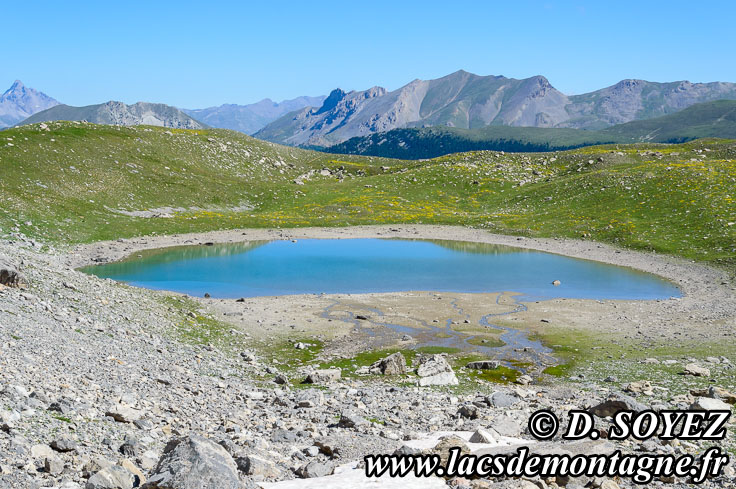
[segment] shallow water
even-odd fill
[[[318,293],[359,293],[422,290],[471,293],[512,291],[537,299],[555,298],[618,299],[662,299],[681,295],[673,284],[656,276],[631,269],[547,253],[494,245],[464,242],[385,239],[307,239],[296,241],[278,241],[181,247],[148,251],[121,262],[89,267],[85,271],[101,277],[123,281],[135,286],[168,290],[199,296],[209,293],[212,297],[227,298]],[[557,279],[562,285],[551,285]]]

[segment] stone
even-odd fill
[[[694,363],[690,363],[685,366],[683,373],[685,375],[690,375],[698,377],[710,377],[711,373],[709,369],[698,365]]]
[[[383,375],[402,375],[407,373],[407,366],[405,356],[400,352],[396,352],[372,364],[369,369],[371,373],[379,373]]]
[[[354,428],[367,425],[369,424],[369,421],[357,414],[351,411],[344,411],[341,416],[338,422],[338,426],[342,428]]]
[[[134,483],[134,487],[138,487],[145,483],[146,479],[142,472],[134,463],[127,459],[122,459],[119,464],[122,467],[129,471],[133,475]]]
[[[642,393],[648,395],[653,395],[652,385],[649,381],[643,380],[629,383],[624,386],[624,391],[628,392],[641,394]]]
[[[621,410],[632,410],[636,412],[640,412],[648,409],[649,408],[645,405],[628,396],[622,394],[610,398],[587,410],[592,414],[599,417],[611,417]]]
[[[732,406],[719,399],[717,399],[706,397],[699,397],[691,404],[690,409],[693,410],[705,410],[709,411],[718,410],[725,410],[730,411],[732,408]]]
[[[242,489],[242,484],[239,477],[236,463],[224,448],[213,441],[198,435],[190,435],[169,442],[164,449],[163,454],[149,479],[141,488],[146,489]]]
[[[509,394],[502,392],[496,392],[487,398],[490,405],[494,407],[501,408],[511,407],[520,401],[520,397],[515,394]]]
[[[446,436],[443,436],[438,442],[430,451],[432,454],[439,455],[442,464],[446,463],[449,457],[449,452],[451,448],[460,448],[460,455],[466,455],[471,453],[471,452],[465,440],[455,435],[450,435]]]
[[[298,475],[303,478],[310,478],[323,477],[333,475],[335,467],[332,463],[315,460],[310,462],[298,469],[297,474]]]
[[[59,452],[70,452],[76,450],[77,446],[77,442],[71,438],[67,436],[63,436],[53,440],[50,445],[53,449]]]
[[[478,429],[470,436],[469,442],[474,443],[483,443],[492,444],[498,442],[498,432],[494,435],[490,430],[482,429]]]
[[[478,407],[472,404],[467,404],[460,407],[458,411],[458,415],[465,418],[473,419],[477,419],[479,416],[478,410],[479,411]]]
[[[481,370],[491,370],[499,368],[501,362],[490,360],[481,360],[479,361],[474,361],[467,364],[466,368]]]
[[[101,470],[88,479],[84,489],[132,489],[134,486],[134,478],[132,474],[124,468],[119,466],[110,466]]]
[[[341,369],[319,369],[321,370],[316,370],[308,375],[304,381],[304,383],[315,384],[323,384],[333,382],[339,380],[341,377]]]
[[[500,435],[511,437],[518,436],[522,430],[522,426],[517,420],[510,416],[506,415],[501,415],[494,419],[491,424],[491,428]]]
[[[131,423],[141,418],[143,413],[139,410],[124,404],[117,404],[110,407],[105,413],[105,415],[111,417],[119,422],[127,423]]]
[[[727,403],[732,405],[736,404],[736,395],[720,387],[715,386],[711,386],[707,389],[697,390],[693,390],[690,392],[693,396],[698,397],[707,397],[715,399],[719,399]]]
[[[272,462],[263,458],[253,455],[244,455],[246,456],[237,457],[235,461],[240,472],[257,480],[276,479],[281,475],[275,464]]]
[[[434,355],[425,355],[420,358],[420,364],[417,370],[417,375],[420,377],[419,382],[419,386],[439,385],[458,385],[458,380],[454,372],[444,356],[438,354]]]
[[[11,261],[6,255],[0,255],[0,285],[11,287],[26,287],[28,284],[26,277],[21,273],[17,265]]]
[[[55,476],[61,474],[64,469],[64,462],[59,456],[55,454],[50,455],[45,457],[44,462],[44,471],[47,473]]]

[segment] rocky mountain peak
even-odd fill
[[[323,103],[323,104],[320,108],[315,114],[320,114],[331,110],[335,108],[340,101],[344,99],[347,94],[346,92],[339,88],[333,89]]]

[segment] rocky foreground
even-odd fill
[[[151,489],[254,488],[277,481],[323,477],[321,487],[346,487],[328,477],[338,468],[372,453],[415,453],[418,449],[441,453],[453,445],[484,446],[514,452],[516,443],[533,443],[526,427],[530,413],[547,407],[564,419],[571,408],[589,409],[597,415],[600,426],[606,426],[611,406],[626,406],[634,410],[700,407],[732,409],[736,396],[718,387],[671,398],[645,382],[628,384],[626,394],[612,388],[615,384],[546,385],[522,378],[522,384],[451,389],[455,375],[441,356],[425,356],[414,367],[395,357],[366,369],[366,377],[344,380],[338,371],[303,372],[312,384],[292,383],[280,368],[251,351],[230,352],[210,345],[188,343],[174,333],[185,312],[167,305],[164,294],[135,289],[73,271],[65,256],[18,236],[0,243],[0,358],[0,487],[23,488],[105,489],[142,487]],[[605,440],[572,443],[555,440],[544,448],[572,453],[607,453],[618,448],[630,453],[702,453],[706,445],[696,442],[626,441],[618,444]],[[612,488],[635,487],[630,480],[577,479],[517,480],[455,479],[445,481],[448,486],[462,488]],[[729,358],[683,360],[683,373],[705,377],[710,369],[727,370],[733,368]],[[721,477],[707,481],[699,487],[736,487],[732,461]],[[646,487],[691,487],[687,480],[659,480]],[[457,432],[416,449],[438,432]],[[411,369],[418,370],[418,384],[401,375]]]

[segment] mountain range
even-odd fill
[[[123,125],[149,125],[185,129],[201,129],[207,126],[174,107],[163,104],[140,102],[130,105],[115,101],[110,101],[105,103],[80,107],[76,107],[60,104],[32,115],[22,122],[26,124],[58,120],[78,121],[83,120],[98,124]]]
[[[0,128],[12,126],[22,121],[31,115],[59,104],[59,102],[45,94],[34,89],[26,87],[20,80],[16,80],[7,91],[0,95]]]
[[[517,152],[532,152],[566,150],[586,146],[616,143],[626,144],[640,142],[679,143],[700,138],[736,139],[736,100],[718,100],[695,104],[678,112],[659,117],[616,125],[600,130],[585,130],[566,128],[551,128],[496,126],[492,125],[474,129],[453,128],[440,126],[424,128],[401,128],[350,139],[344,142],[323,149],[324,152],[406,159],[417,159],[432,158],[452,153],[482,150]]]
[[[253,134],[271,122],[288,113],[307,107],[320,106],[326,97],[322,96],[315,97],[304,96],[278,103],[266,98],[256,103],[244,105],[227,104],[203,109],[182,109],[183,112],[208,125],[214,127],[234,130],[249,134]]]
[[[674,113],[696,103],[724,99],[736,99],[736,84],[719,82],[709,83],[691,83],[687,81],[660,83],[629,79],[606,88],[585,94],[568,96],[555,89],[544,76],[536,76],[520,80],[501,76],[479,76],[462,70],[435,80],[415,80],[397,90],[389,91],[381,87],[374,87],[367,90],[346,92],[340,89],[333,90],[320,107],[307,107],[279,118],[256,133],[256,137],[278,143],[299,146],[330,146],[350,139],[399,128],[443,126],[470,129],[493,125],[529,127],[568,128],[595,130],[622,123]]]

